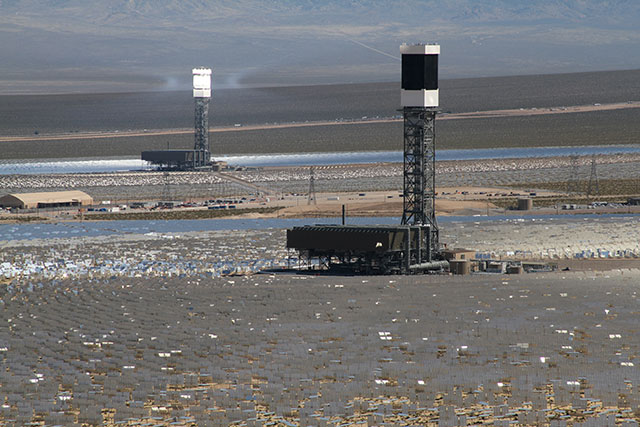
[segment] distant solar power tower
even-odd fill
[[[155,165],[164,170],[195,170],[211,167],[211,158],[209,142],[209,105],[211,97],[211,69],[207,68],[195,68],[192,70],[193,78],[193,95],[195,102],[195,142],[193,150],[177,149],[142,151],[141,155],[141,159]]]
[[[196,68],[192,70],[193,74],[193,96],[195,100],[195,139],[194,150],[201,152],[202,156],[198,156],[198,162],[203,163],[196,166],[205,166],[210,160],[209,133],[209,105],[211,97],[211,69],[207,68]]]
[[[403,177],[404,181],[402,225],[428,225],[430,229],[429,245],[432,254],[439,251],[439,233],[435,212],[435,119],[439,104],[438,73],[438,62],[441,46],[433,44],[421,44],[411,45],[403,44],[400,48],[402,60],[401,102],[404,120],[404,160]]]

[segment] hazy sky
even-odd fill
[[[100,0],[0,0],[0,93],[63,92],[121,90],[180,89],[188,87],[191,67],[204,65],[214,68],[214,84],[218,87],[387,81],[397,81],[399,76],[398,47],[402,42],[437,42],[442,45],[440,78],[572,72],[640,68],[640,0],[411,0],[399,1],[367,0]]]

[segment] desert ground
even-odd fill
[[[640,279],[639,217],[626,209],[613,216],[587,215],[545,216],[544,207],[525,215],[509,216],[503,204],[522,196],[534,197],[534,204],[557,203],[578,196],[566,193],[567,169],[576,163],[585,182],[592,158],[584,157],[572,162],[566,158],[439,162],[437,207],[442,241],[450,247],[472,248],[480,258],[551,261],[558,264],[558,272],[517,275],[338,277],[306,272],[279,275],[268,271],[296,264],[296,254],[285,249],[285,229],[217,228],[215,220],[203,221],[198,231],[165,231],[163,218],[128,222],[92,221],[88,211],[80,222],[73,211],[29,212],[41,219],[32,224],[17,224],[10,214],[1,214],[0,307],[6,320],[0,327],[0,425],[278,425],[401,425],[637,425],[639,414],[635,305]],[[0,177],[3,188],[59,189],[82,188],[100,198],[123,202],[185,193],[195,199],[244,194],[257,197],[244,207],[275,207],[275,211],[244,216],[279,218],[337,216],[346,204],[349,222],[359,215],[400,216],[401,165],[381,164],[316,168],[316,203],[309,203],[309,171],[304,168],[277,168],[215,173],[173,173],[169,184],[161,172]],[[639,160],[631,154],[598,157],[601,198],[622,198],[636,191],[628,171],[637,170]]]
[[[612,245],[635,245],[640,241],[638,216],[589,220],[570,216],[560,219],[531,219],[441,223],[442,239],[452,244],[494,253],[496,257],[516,256],[515,251],[546,250],[546,259],[568,263],[572,271],[518,275],[327,276],[312,274],[253,273],[289,264],[284,229],[185,232],[123,232],[110,235],[36,238],[18,230],[1,242],[3,272],[15,275],[0,287],[0,309],[6,322],[0,325],[1,425],[13,425],[271,425],[398,425],[634,425],[640,419],[637,364],[640,344],[636,338],[640,269],[634,256],[588,261],[551,248],[616,250]]]
[[[131,426],[575,426],[637,426],[640,419],[638,296],[640,289],[640,208],[622,204],[640,193],[640,154],[610,154],[593,156],[436,162],[436,207],[442,244],[469,249],[482,259],[536,260],[558,264],[557,272],[510,275],[503,274],[380,276],[332,276],[301,268],[283,274],[282,267],[299,266],[297,254],[285,248],[287,226],[308,221],[338,221],[344,204],[348,223],[363,217],[369,220],[401,216],[402,165],[393,163],[314,167],[315,195],[311,194],[309,167],[257,168],[219,172],[137,172],[0,176],[2,193],[77,189],[88,192],[101,207],[163,201],[236,205],[236,209],[210,210],[203,206],[168,210],[128,209],[112,214],[66,209],[0,213],[0,425]],[[607,73],[579,75],[538,76],[444,82],[438,148],[512,147],[637,144],[639,131],[637,95],[637,71],[620,73],[614,82]],[[401,123],[391,115],[397,107],[397,84],[361,86],[281,88],[223,94],[229,102],[213,106],[215,146],[219,153],[300,152],[401,149]],[[1,109],[14,117],[2,124],[2,159],[130,156],[144,149],[190,147],[191,97],[159,93],[144,97],[138,94],[7,97]],[[519,197],[533,198],[534,210],[525,212],[511,209]],[[327,98],[318,104],[305,101],[320,94]],[[561,205],[577,205],[577,210],[562,210]]]
[[[640,103],[635,101],[564,106],[491,109],[479,111],[443,112],[437,117],[439,148],[462,149],[508,147],[527,147],[637,144],[639,132],[638,119]],[[381,115],[331,119],[249,123],[228,123],[211,126],[211,152],[216,156],[231,154],[341,152],[369,150],[402,150],[402,121],[393,107]],[[144,150],[189,149],[193,148],[193,130],[186,127],[168,127],[173,121],[152,121],[145,127],[132,127],[125,117],[116,127],[106,128],[96,124],[92,129],[72,130],[43,130],[9,129],[0,135],[0,160],[17,159],[48,159],[78,157],[98,157],[139,156]],[[123,112],[113,112],[119,118]]]
[[[640,230],[638,214],[544,216],[544,210],[508,217],[501,202],[536,192],[535,203],[571,199],[559,183],[565,183],[569,158],[455,162],[439,164],[438,212],[443,243],[475,250],[477,255],[497,259],[533,259],[558,263],[559,271],[518,275],[325,276],[315,272],[275,273],[275,269],[297,264],[296,254],[286,249],[284,228],[253,229],[247,226],[216,228],[215,220],[201,221],[198,231],[166,231],[164,219],[122,222],[92,221],[88,212],[81,223],[72,213],[33,212],[46,218],[29,225],[9,220],[0,225],[0,308],[6,321],[0,327],[0,425],[182,425],[186,426],[487,425],[636,425],[640,419],[637,362],[640,344],[636,338],[637,294],[640,290]],[[215,188],[225,188],[229,195],[269,191],[253,203],[255,208],[280,205],[274,212],[250,216],[293,217],[336,216],[345,203],[350,221],[359,215],[400,216],[401,166],[392,164],[319,168],[316,172],[316,203],[308,203],[308,169],[281,168],[234,172],[234,185],[222,175],[177,172],[168,188],[176,196],[184,187],[203,198],[217,194]],[[75,186],[122,201],[132,200],[134,190],[149,200],[168,191],[163,173],[138,173],[0,177],[5,188],[63,188]],[[633,156],[601,156],[597,165],[604,197],[622,197],[605,193],[605,181],[624,182],[639,161]],[[582,171],[589,170],[591,158],[579,158]]]
[[[631,101],[619,103],[550,108],[528,108],[496,110],[489,110],[461,113],[448,113],[439,117],[438,120],[447,120],[497,118],[547,115],[598,112],[640,108],[640,102]],[[160,137],[171,135],[193,134],[193,129],[171,129],[141,130],[110,132],[90,132],[35,135],[25,136],[0,136],[0,143],[33,142],[68,140],[84,140],[139,137],[145,136],[154,137]],[[256,125],[256,124],[213,127],[209,132],[214,135],[218,133],[231,132],[261,131],[277,129],[334,126],[344,126],[364,124],[373,124],[401,122],[400,118],[366,118],[368,119],[350,120],[316,121],[299,123],[280,123]]]

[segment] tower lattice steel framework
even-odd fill
[[[421,107],[407,107],[403,108],[404,124],[404,171],[403,210],[402,225],[429,225],[431,234],[429,241],[431,252],[436,253],[439,248],[439,232],[435,212],[435,120],[437,109]]]
[[[194,150],[203,151],[205,155],[201,158],[208,160],[210,156],[209,139],[209,125],[208,121],[209,115],[209,108],[210,98],[206,97],[195,98],[195,139]],[[203,166],[202,164],[197,166]]]

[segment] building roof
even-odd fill
[[[13,193],[9,195],[26,202],[43,202],[54,203],[59,201],[62,202],[70,200],[84,200],[93,199],[88,194],[82,191],[74,190],[69,191],[49,192],[21,193]]]
[[[69,191],[47,192],[25,193],[13,193],[0,197],[0,205],[15,205],[16,202],[21,202],[25,207],[36,206],[39,204],[50,204],[76,202],[84,205],[93,203],[93,198],[83,191],[73,190]]]

